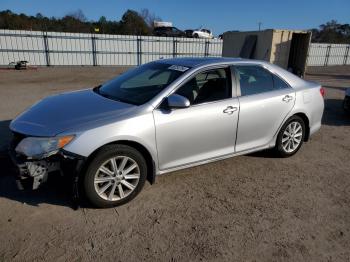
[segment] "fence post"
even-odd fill
[[[142,40],[140,36],[137,36],[137,65],[141,65],[142,63],[142,46],[141,42]]]
[[[93,34],[91,37],[92,48],[92,52],[93,66],[97,66],[97,62],[96,49],[96,38]]]
[[[179,41],[174,38],[173,39],[173,57],[175,58],[177,55],[177,43]]]
[[[350,45],[349,44],[346,48],[346,51],[344,56],[343,65],[346,65],[347,63],[348,58],[349,54]]]
[[[324,66],[328,66],[328,62],[330,54],[331,45],[328,45],[327,47],[325,60],[324,65]]]
[[[205,42],[205,47],[204,56],[207,57],[208,57],[209,53],[209,46],[210,42],[208,41]]]
[[[46,61],[46,65],[49,66],[50,66],[50,58],[48,40],[47,32],[44,32],[43,35],[44,48]]]

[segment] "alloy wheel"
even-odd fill
[[[299,146],[302,140],[303,130],[302,126],[299,122],[295,121],[289,123],[282,135],[282,146],[285,151],[285,152],[290,153],[294,152]]]
[[[120,200],[126,197],[132,193],[136,188],[139,182],[140,178],[140,169],[136,161],[129,157],[125,156],[118,156],[109,159],[100,166],[95,174],[94,181],[95,190],[100,197],[106,200],[111,201],[115,201]]]

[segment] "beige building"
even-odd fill
[[[238,57],[262,60],[268,61],[289,70],[298,75],[304,76],[308,51],[311,38],[311,32],[305,31],[268,29],[263,31],[237,32],[226,32],[223,36],[223,51],[222,55],[225,57]]]

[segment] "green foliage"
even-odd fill
[[[122,19],[120,23],[120,27],[121,29],[123,34],[132,35],[149,35],[150,33],[150,29],[144,19],[136,12],[132,10],[127,10],[122,17]]]
[[[99,33],[110,34],[144,35],[150,35],[152,28],[147,22],[151,18],[142,16],[138,12],[131,10],[127,10],[120,21],[109,21],[102,15],[98,21],[89,21],[85,16],[81,10],[67,14],[66,16],[59,18],[52,17],[50,18],[46,17],[39,13],[34,16],[28,16],[24,14],[16,14],[8,10],[0,12],[0,29],[24,30],[43,31],[66,32],[88,33],[95,32],[95,29],[99,29]]]
[[[350,44],[350,25],[348,24],[339,24],[336,20],[332,20],[324,24],[320,25],[319,29],[312,29],[312,42],[325,43],[343,43]]]

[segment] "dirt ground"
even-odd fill
[[[16,189],[12,176],[13,172],[4,158],[0,163],[0,261],[32,261],[36,260],[61,261],[214,261],[350,261],[350,116],[343,113],[341,106],[345,87],[350,85],[350,67],[333,67],[329,68],[310,68],[307,78],[320,81],[326,86],[326,107],[321,130],[293,157],[286,159],[275,158],[268,151],[234,158],[157,177],[156,183],[150,187],[148,183],[138,197],[128,204],[114,209],[103,209],[81,208],[76,211],[71,208],[66,184],[59,179],[51,181],[46,187],[34,192],[21,192]],[[94,86],[120,73],[122,68],[78,67],[74,68],[42,68],[35,71],[12,71],[0,70],[0,144],[4,149],[10,137],[8,129],[9,120],[39,99],[54,93]]]

